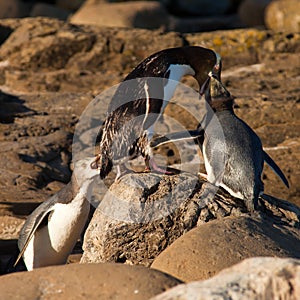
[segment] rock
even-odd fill
[[[223,300],[227,299],[238,300],[245,300],[254,299],[258,300],[271,299],[284,299],[297,300],[300,294],[300,259],[258,257],[246,260],[234,266],[223,271],[209,280],[189,283],[180,285],[166,292],[151,299],[152,300],[172,300],[176,299],[185,300],[191,299],[200,300]]]
[[[176,286],[180,281],[165,274],[158,271],[151,270],[140,266],[129,266],[118,264],[70,264],[70,265],[42,268],[27,272],[16,273],[2,276],[0,282],[0,288],[1,294],[4,299],[38,299],[46,296],[49,299],[101,299],[105,300],[114,299],[147,299],[161,293],[169,288]]]
[[[300,175],[298,162],[300,157],[299,122],[299,68],[300,37],[300,33],[285,33],[253,29],[243,29],[201,33],[187,34],[139,29],[115,28],[74,25],[54,19],[39,17],[20,19],[0,19],[0,153],[4,158],[0,163],[0,210],[3,217],[25,218],[38,204],[62,188],[69,181],[71,155],[73,146],[72,139],[76,124],[86,107],[96,95],[101,94],[119,82],[142,60],[156,51],[171,47],[187,45],[201,45],[214,49],[221,54],[223,61],[223,82],[236,98],[236,111],[262,138],[264,147],[286,174],[290,183],[290,190],[285,189],[277,177],[266,167],[264,174],[265,192],[272,195],[300,205],[299,177]],[[184,93],[175,98],[176,103],[170,104],[166,109],[165,121],[169,117],[178,120],[185,128],[194,129],[199,119],[192,117],[197,113],[201,117],[199,109],[205,102],[199,101],[197,93],[198,87],[194,79],[186,77],[183,82],[195,90],[193,100]],[[187,152],[179,142],[177,145],[166,145],[155,151],[168,160],[168,164],[182,164],[178,149],[185,151],[184,159],[190,162],[200,161],[195,150]],[[105,98],[101,107],[96,109],[84,126],[83,130],[93,129],[103,120],[109,99]],[[4,218],[4,229],[2,238],[16,238],[18,234],[18,223],[12,223]],[[99,195],[92,195],[96,203],[100,201],[107,188],[100,188]],[[92,139],[88,132],[80,142],[90,144]],[[188,166],[186,170],[196,175],[199,162],[194,170]],[[163,123],[166,130],[174,129],[167,123]],[[182,103],[189,105],[189,110],[183,107]]]
[[[29,11],[29,6],[24,3],[20,0],[14,0],[8,1],[4,0],[0,0],[0,19],[7,18],[18,18],[26,16]]]
[[[142,264],[149,266],[154,258],[170,243],[180,236],[187,229],[191,229],[197,221],[196,217],[198,208],[191,202],[189,208],[187,201],[198,184],[197,177],[186,173],[176,176],[169,177],[153,174],[130,174],[121,178],[120,182],[113,184],[96,210],[86,232],[83,245],[84,253],[81,262],[86,263],[111,261],[132,263],[133,264]],[[186,211],[187,215],[185,219],[180,221],[182,211]]]
[[[267,6],[272,0],[244,0],[240,5],[238,11],[239,16],[242,23],[247,26],[265,26],[264,17],[265,10]]]
[[[62,20],[66,20],[68,17],[70,13],[70,12],[64,9],[57,7],[56,6],[44,3],[36,3],[33,7],[30,13],[30,17],[36,17],[41,16],[55,18]]]
[[[182,236],[161,253],[154,261],[150,267],[165,272],[180,279],[185,282],[195,281],[210,278],[222,270],[231,266],[247,258],[258,256],[289,257],[300,258],[300,247],[299,230],[278,226],[274,227],[272,221],[243,216],[238,218],[226,218],[210,222],[197,227]]]
[[[194,16],[213,16],[225,14],[229,9],[231,5],[231,1],[229,0],[210,1],[208,0],[190,0],[186,1],[182,0],[176,1],[168,1],[167,5],[170,11],[177,13],[175,14]]]
[[[171,176],[164,176],[157,174],[149,174],[129,174],[122,177],[119,182],[112,184],[97,208],[85,234],[83,246],[84,252],[81,263],[114,261],[149,266],[158,255],[182,235],[197,225],[203,224],[212,220],[229,216],[239,217],[246,211],[243,201],[230,197],[221,190],[217,192],[217,188],[209,184],[202,184],[196,176],[188,173],[183,173]],[[283,222],[293,227],[299,225],[300,209],[282,201],[264,196],[262,204],[263,215],[270,215],[274,222]]]
[[[100,26],[129,27],[153,29],[158,28],[167,24],[169,15],[162,5],[158,2],[154,1],[132,1],[121,3],[101,3],[93,4],[88,1],[70,18],[70,22],[74,24],[91,24]]]
[[[265,16],[265,23],[267,27],[272,30],[278,31],[295,32],[300,32],[300,13],[299,15],[300,7],[300,2],[296,0],[279,0],[273,1],[266,7]]]
[[[33,89],[41,91],[48,91],[55,92],[61,90],[70,92],[92,93],[96,95],[105,89],[121,81],[123,77],[119,75],[130,71],[139,62],[151,54],[164,48],[182,46],[184,42],[181,36],[175,33],[152,32],[135,29],[131,31],[124,29],[76,26],[53,19],[42,18],[22,19],[19,27],[9,21],[2,21],[3,27],[8,28],[16,26],[0,48],[0,60],[4,62],[1,69],[2,84],[8,87],[12,84],[11,88],[26,91]],[[76,82],[80,77],[80,85]],[[6,78],[3,83],[3,74]]]

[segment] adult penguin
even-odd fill
[[[124,80],[120,85],[114,95],[110,104],[107,116],[100,130],[97,140],[98,153],[94,161],[91,166],[100,170],[100,176],[102,180],[109,174],[115,164],[118,168],[117,179],[121,176],[124,165],[127,161],[136,157],[142,155],[145,161],[146,171],[153,169],[160,172],[164,172],[154,163],[150,141],[153,135],[153,128],[156,121],[163,113],[167,104],[172,97],[178,83],[183,76],[190,75],[196,79],[200,89],[205,82],[211,69],[218,73],[221,69],[221,60],[219,55],[212,50],[197,46],[189,46],[165,49],[150,56],[140,63]]]

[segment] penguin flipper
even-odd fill
[[[151,141],[150,146],[153,148],[172,142],[177,142],[181,140],[188,140],[200,138],[202,137],[204,133],[203,131],[195,130],[190,130],[188,131],[184,131],[176,132],[168,134],[165,136],[159,136],[155,138]]]
[[[283,173],[279,167],[268,154],[264,151],[263,152],[263,156],[264,160],[271,168],[274,172],[282,181],[289,189],[289,185],[288,181]]]
[[[25,252],[30,241],[36,231],[42,224],[45,226],[47,225],[49,216],[53,210],[53,206],[51,204],[51,207],[43,212],[44,213],[38,214],[38,213],[41,207],[41,206],[37,208],[37,210],[33,212],[33,213],[26,221],[22,230],[20,234],[19,241],[19,247],[21,243],[22,245],[22,249],[20,249],[20,252],[13,266],[15,267]],[[35,218],[33,217],[38,216]]]

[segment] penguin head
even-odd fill
[[[197,46],[191,46],[189,47],[184,47],[183,49],[185,53],[185,57],[187,58],[189,64],[194,71],[194,75],[193,76],[197,81],[199,85],[200,90],[207,80],[208,76],[210,72],[219,79],[221,78],[221,73],[222,65],[221,58],[219,54],[210,49],[205,48]]]
[[[185,75],[191,75],[198,81],[200,89],[208,77],[208,74],[211,70],[220,79],[221,67],[221,57],[215,52],[213,50],[198,46],[186,46],[184,47],[178,47],[166,49],[153,54],[140,63],[124,80],[128,80],[143,77],[159,77],[178,81]]]
[[[74,170],[73,171],[73,177],[74,175],[79,186],[80,187],[84,185],[86,183],[93,181],[93,179],[97,176],[99,176],[99,169],[93,169],[92,170],[91,165],[94,161],[94,157],[88,157],[90,158],[85,158],[77,161],[73,163]]]
[[[232,110],[233,108],[233,101],[234,99],[229,92],[218,78],[211,72],[210,71],[208,80],[205,84],[205,98],[206,102],[210,105],[212,109],[216,111],[225,110]]]
[[[218,78],[211,72],[212,73],[209,73],[210,82],[209,87],[209,92],[212,99],[222,98],[227,99],[227,98],[231,98],[231,94],[229,92]]]

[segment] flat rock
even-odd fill
[[[58,300],[59,299],[101,299],[105,300],[114,299],[148,299],[180,283],[180,281],[172,277],[161,272],[152,270],[141,266],[128,266],[120,264],[70,264],[70,265],[50,267],[37,269],[30,272],[23,272],[6,275],[1,277],[0,284],[0,289],[3,299],[21,299],[28,300],[45,298]]]
[[[221,271],[247,258],[259,256],[288,257],[300,258],[300,247],[299,230],[286,228],[272,224],[269,220],[264,220],[244,216],[236,218],[231,217],[213,221],[195,228],[182,236],[160,254],[154,261],[150,268],[157,269],[172,275],[186,282],[201,280],[209,278]]]
[[[265,17],[265,21],[267,28],[277,31],[298,32],[300,31],[300,17],[299,13],[300,9],[300,2],[296,0],[279,0],[273,1],[266,7]]]
[[[166,292],[151,299],[152,300],[172,300],[176,299],[185,300],[191,299],[198,300],[224,300],[228,299],[237,300],[248,300],[282,299],[297,300],[300,294],[300,259],[295,259],[285,258],[255,257],[244,261],[230,268],[224,270],[216,276],[208,280],[189,283],[180,285]]]
[[[130,1],[122,3],[104,3],[106,2],[95,3],[92,1],[88,1],[70,18],[70,22],[74,24],[85,24],[103,26],[139,28],[156,29],[162,26],[167,25],[169,16],[163,5],[156,1]]]

